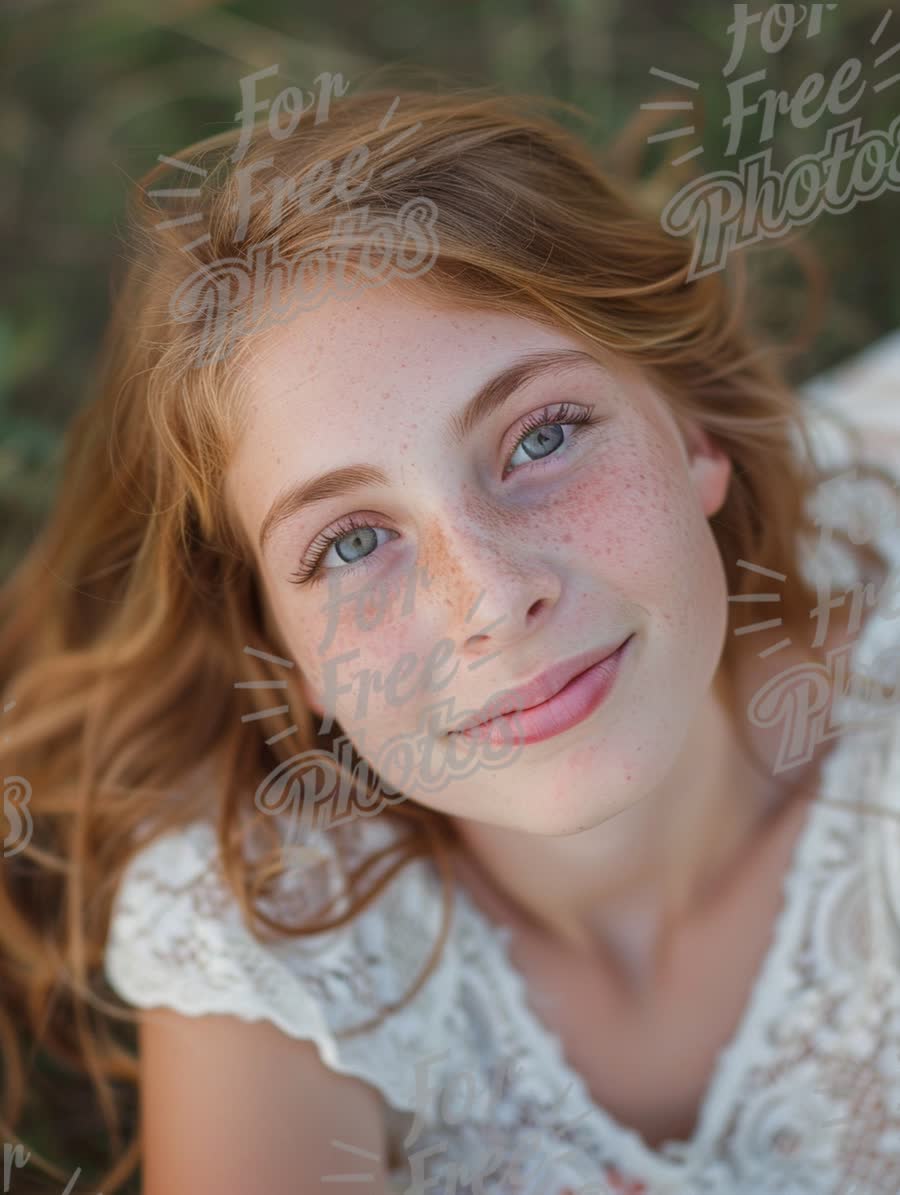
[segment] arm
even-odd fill
[[[279,1195],[328,1190],[330,1195],[359,1195],[360,1180],[322,1184],[325,1175],[371,1174],[374,1181],[364,1183],[367,1195],[391,1195],[386,1173],[387,1145],[380,1093],[362,1080],[330,1071],[322,1062],[314,1043],[289,1037],[266,1020],[251,1022],[227,1015],[185,1016],[163,1007],[142,1012],[140,1027],[142,1195],[169,1195],[173,1192],[189,1192],[193,1195],[241,1195],[250,1190]],[[377,1161],[335,1146],[335,1140],[377,1156]]]

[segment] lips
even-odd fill
[[[499,694],[478,712],[462,722],[448,733],[453,734],[476,730],[489,730],[492,723],[506,715],[532,709],[548,702],[568,686],[574,680],[616,654],[632,636],[628,635],[613,645],[591,650],[554,666],[530,681],[510,688]]]

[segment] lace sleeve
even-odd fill
[[[291,1037],[314,1041],[323,1062],[333,1071],[354,1075],[374,1085],[395,1108],[407,1111],[416,1108],[410,1054],[449,1052],[456,965],[451,942],[427,981],[405,1007],[385,1017],[379,1028],[347,1034],[405,995],[425,965],[440,930],[441,907],[435,884],[418,861],[407,865],[364,911],[343,926],[307,937],[266,941],[250,931],[220,869],[214,825],[202,820],[157,839],[141,850],[125,869],[113,907],[104,956],[104,970],[110,986],[125,1002],[143,1009],[162,1005],[188,1015],[225,1013],[250,1021],[267,1019]],[[295,912],[314,888],[340,884],[342,869],[332,835],[322,833],[310,844],[326,859],[297,873],[286,891],[294,912],[284,920],[300,921]],[[386,841],[370,822],[366,840]]]

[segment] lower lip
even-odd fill
[[[475,727],[454,733],[496,745],[511,742],[526,744],[539,742],[556,736],[585,720],[597,709],[611,690],[623,659],[634,636],[632,635],[610,656],[577,675],[560,691],[544,703],[527,709],[515,711],[508,717],[499,717]]]

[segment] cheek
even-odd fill
[[[535,530],[548,537],[573,549],[565,554],[577,563],[579,557],[596,563],[611,577],[650,578],[656,572],[668,570],[674,560],[686,560],[698,547],[698,518],[701,534],[706,523],[684,465],[667,443],[644,435],[640,441],[623,436],[620,442],[605,449],[594,468],[585,471],[563,487],[539,512],[534,512]]]
[[[414,688],[429,650],[417,634],[417,575],[408,574],[367,582],[355,577],[338,587],[324,582],[321,594],[287,617],[293,655],[307,679],[351,735],[363,725],[393,725],[415,715],[415,699],[404,697]],[[412,654],[419,663],[411,672],[407,665],[399,672],[397,663]],[[389,700],[383,688],[394,673],[393,697]]]
[[[574,480],[537,515],[533,533],[562,546],[562,555],[575,575],[591,573],[625,602],[637,604],[669,623],[671,629],[698,631],[706,619],[710,630],[717,628],[725,601],[723,564],[715,540],[688,471],[676,445],[643,431],[639,440],[626,439],[603,453],[598,467]]]

